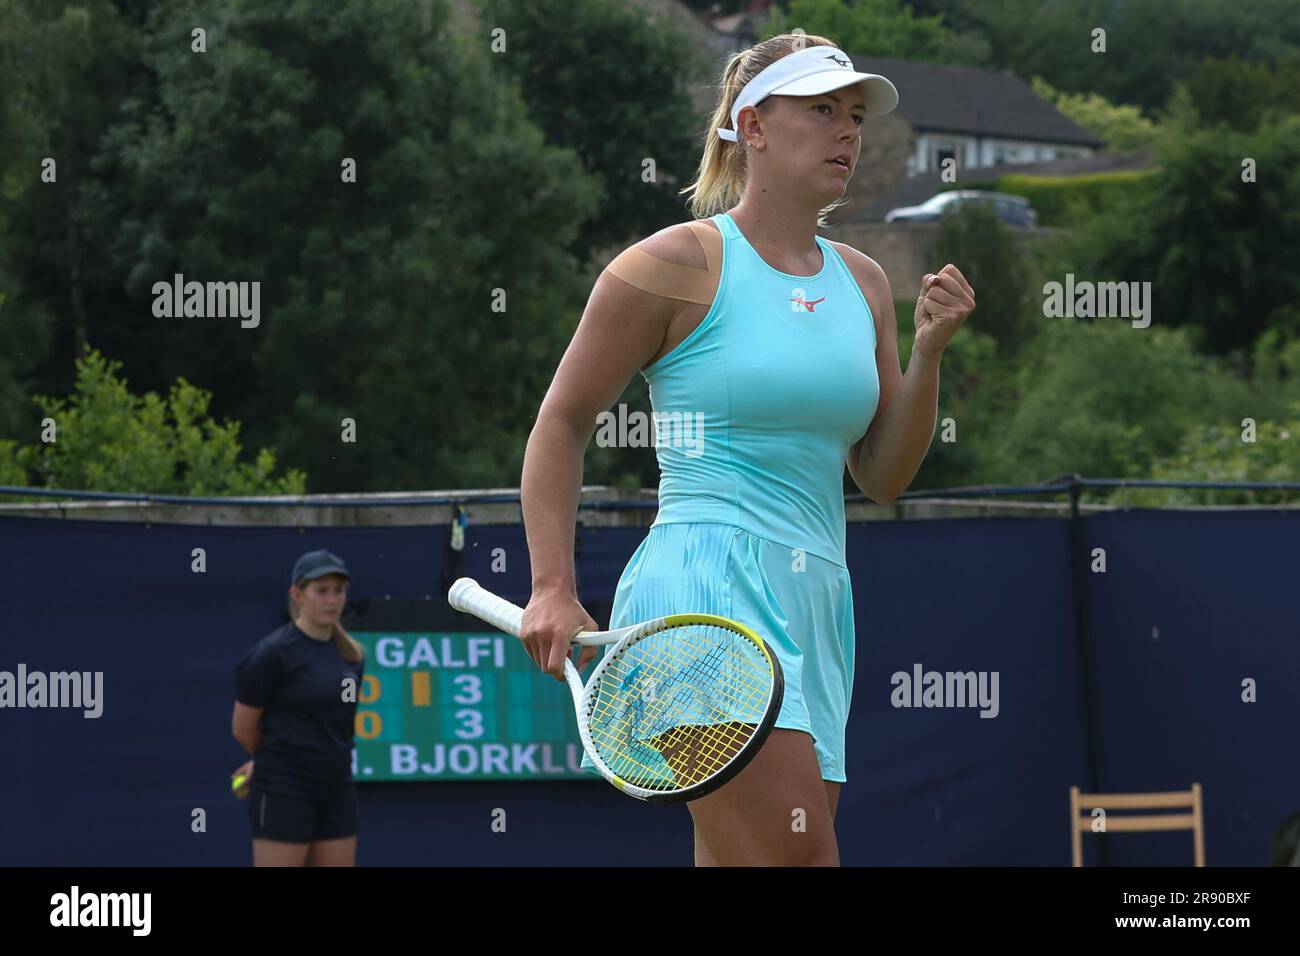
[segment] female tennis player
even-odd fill
[[[261,639],[238,664],[232,730],[237,741],[254,757],[231,775],[252,778],[235,792],[250,801],[254,866],[355,866],[359,813],[352,771],[353,728],[364,667],[364,650],[339,623],[350,577],[341,559],[323,549],[302,555],[294,565],[289,592],[290,622]]]
[[[730,58],[691,200],[692,221],[669,227],[625,250],[601,274],[530,432],[521,493],[534,582],[521,633],[533,661],[559,680],[572,635],[597,626],[577,599],[572,556],[584,452],[600,412],[612,406],[638,369],[648,382],[654,412],[677,431],[655,435],[661,476],[658,517],[619,578],[610,624],[615,627],[677,612],[713,613],[745,623],[770,642],[785,673],[785,696],[773,731],[756,758],[725,786],[688,804],[694,822],[696,865],[838,865],[833,823],[845,770],[845,730],[852,687],[855,648],[851,582],[845,562],[844,466],[864,493],[879,503],[892,502],[912,481],[927,451],[936,421],[939,360],[951,336],[975,307],[973,290],[953,264],[924,277],[915,313],[915,341],[906,375],[900,371],[892,293],[883,270],[862,252],[815,235],[827,212],[839,206],[858,157],[865,117],[891,111],[898,93],[885,77],[855,72],[849,58],[824,37],[786,33]]]

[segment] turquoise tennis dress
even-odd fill
[[[618,627],[673,613],[698,612],[725,616],[753,628],[773,648],[785,674],[785,695],[775,726],[810,732],[824,780],[845,781],[845,730],[853,682],[855,635],[850,575],[845,563],[845,520],[842,481],[848,450],[869,428],[879,400],[874,319],[854,276],[830,243],[817,236],[824,264],[815,276],[795,276],[777,271],[758,255],[728,214],[713,217],[723,237],[723,260],[717,295],[703,322],[681,343],[642,372],[649,385],[661,477],[657,518],[626,566],[617,586],[610,627]]]

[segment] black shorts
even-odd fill
[[[359,829],[359,810],[355,787],[348,796],[325,799],[313,799],[266,792],[253,787],[249,799],[249,814],[254,838],[293,843],[307,843],[355,836]]]

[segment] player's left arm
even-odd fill
[[[856,484],[872,500],[883,505],[892,502],[911,484],[929,448],[937,419],[939,364],[945,342],[974,307],[973,293],[954,265],[949,264],[937,275],[925,275],[917,308],[918,344],[914,345],[906,374],[902,372],[898,355],[897,326],[892,291],[884,271],[874,260],[849,246],[838,242],[836,246],[855,276],[871,310],[876,326],[876,359],[880,393],[877,410],[865,434],[850,448],[846,464]],[[934,326],[946,322],[940,333]]]

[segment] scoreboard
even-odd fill
[[[401,781],[519,779],[594,779],[594,773],[579,768],[582,753],[571,696],[566,686],[538,669],[517,638],[501,633],[434,630],[364,630],[359,623],[348,630],[366,648],[365,675],[358,693],[353,774],[357,781]]]

